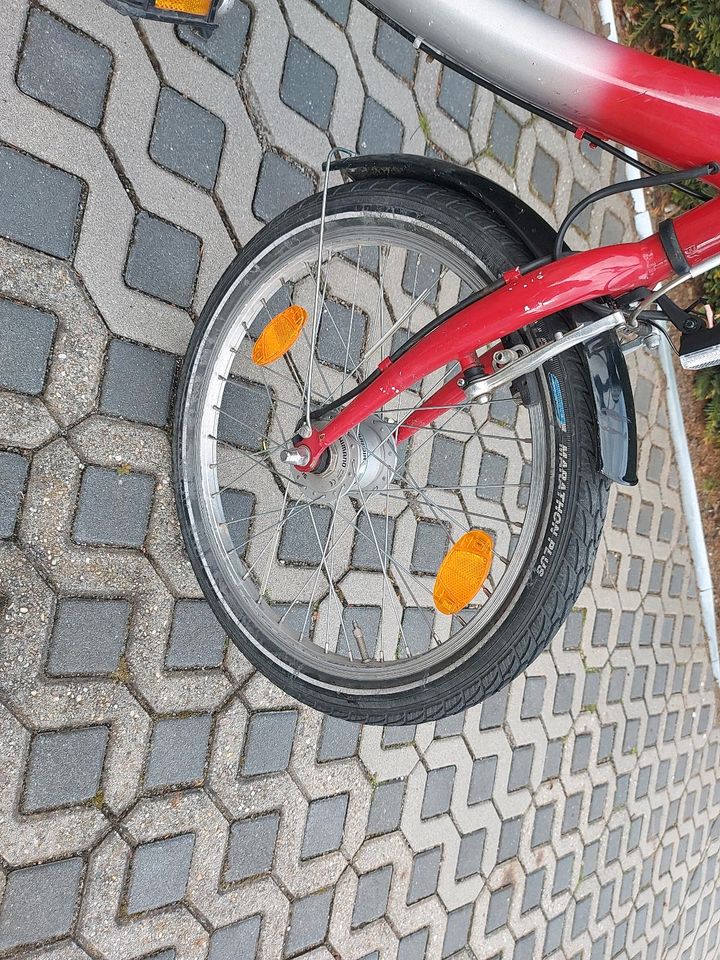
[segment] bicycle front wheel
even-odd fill
[[[314,410],[352,389],[406,338],[439,314],[510,267],[528,259],[527,252],[487,211],[450,191],[411,181],[371,180],[329,191],[322,265],[316,260],[322,198],[305,200],[265,228],[227,270],[200,317],[186,357],[177,404],[174,446],[175,483],[181,526],[194,570],[218,619],[247,658],[284,690],[321,711],[370,723],[409,723],[448,716],[488,696],[520,673],[553,637],[580,591],[593,561],[606,507],[608,485],[598,472],[592,401],[582,354],[567,352],[528,379],[517,393],[496,394],[490,404],[467,403],[444,413],[405,443],[398,442],[398,424],[460,368],[439,371],[396,397],[344,439],[319,472],[304,478],[279,455],[302,421],[308,381]],[[492,562],[483,584],[464,609],[442,614],[434,602],[434,584],[443,558],[464,533],[482,530],[492,538]],[[318,268],[321,282],[321,309],[314,348],[308,322],[291,348],[271,366],[253,363],[253,347],[268,322],[291,305],[312,316]],[[555,317],[522,333],[529,346],[551,339],[563,322]]]

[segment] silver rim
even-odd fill
[[[256,367],[250,358],[255,337],[272,315],[292,302],[312,310],[318,222],[313,220],[268,247],[237,278],[208,323],[189,378],[183,422],[180,468],[194,546],[220,603],[247,639],[283,668],[320,682],[318,672],[329,672],[328,686],[350,689],[369,683],[401,685],[420,669],[436,673],[469,653],[468,640],[493,634],[527,579],[528,563],[542,522],[550,453],[544,404],[523,407],[508,395],[495,397],[491,405],[465,405],[418,432],[404,453],[395,450],[396,427],[420,401],[457,370],[442,371],[386,404],[381,415],[348,438],[349,469],[333,484],[299,484],[295,468],[281,462],[279,453],[300,422],[309,360],[310,323],[288,355],[269,368]],[[489,271],[469,250],[434,227],[391,213],[328,215],[322,271],[322,311],[313,363],[313,404],[317,406],[349,389],[389,354],[402,337],[486,282]],[[479,527],[492,533],[497,548],[486,586],[467,609],[452,619],[433,610],[432,589],[439,561],[460,534]],[[371,450],[363,462],[357,450]]]

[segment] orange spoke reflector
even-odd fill
[[[210,10],[212,4],[212,0],[155,0],[155,8],[197,15],[207,16]]]
[[[294,344],[298,338],[308,317],[307,311],[303,307],[292,305],[272,318],[262,331],[253,348],[252,359],[255,364],[264,366],[272,363],[284,355]]]
[[[459,612],[469,605],[486,580],[492,566],[494,545],[492,538],[484,531],[474,530],[465,534],[453,545],[444,558],[437,573],[433,594],[435,606],[440,613],[452,615]]]

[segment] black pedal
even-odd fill
[[[680,344],[680,357],[682,366],[686,369],[697,370],[720,365],[720,324],[711,328],[682,333]]]

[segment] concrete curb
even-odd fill
[[[681,495],[688,527],[689,543],[695,569],[697,586],[703,621],[709,645],[713,672],[716,681],[720,686],[720,659],[713,587],[708,554],[702,522],[700,508],[676,379],[672,352],[666,340],[661,337],[660,356],[666,380],[666,397],[668,408],[670,430],[675,450],[681,485]],[[636,227],[640,236],[647,237],[654,232],[643,193],[633,193]],[[612,0],[599,0],[599,10],[603,22],[609,26],[609,38],[618,43],[618,36]]]

